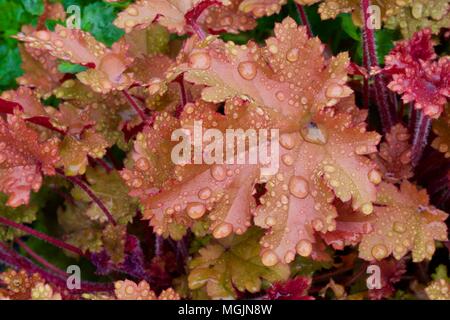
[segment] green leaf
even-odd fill
[[[296,276],[311,276],[318,271],[330,269],[333,265],[332,261],[316,261],[306,257],[296,256],[295,260],[292,262],[291,266],[292,274]]]
[[[450,282],[450,278],[448,276],[447,270],[447,266],[443,264],[440,264],[440,265],[436,267],[435,272],[436,273],[432,274],[432,279],[434,280],[438,280],[443,279]]]
[[[78,64],[74,64],[69,62],[63,61],[65,62],[61,62],[58,66],[58,71],[62,73],[67,73],[74,74],[80,72],[85,71],[87,68]]]
[[[0,31],[10,30],[10,29],[14,30],[19,31],[21,26],[27,19],[29,15],[20,4],[20,2],[16,1],[4,0],[0,0],[0,12],[2,12],[2,15],[0,19]]]
[[[106,3],[100,2],[96,2],[85,7],[83,11],[82,18],[82,29],[91,33],[97,40],[102,42],[109,46],[111,45],[124,35],[124,31],[116,27],[113,23],[116,17],[116,12],[113,7]]]
[[[353,39],[357,41],[361,41],[361,34],[359,28],[354,25],[352,18],[350,14],[342,14],[338,16],[341,22],[341,26],[344,31],[348,35]]]
[[[0,193],[0,216],[7,218],[18,223],[31,223],[36,220],[36,215],[40,208],[44,207],[46,201],[48,197],[48,189],[43,188],[37,193],[32,193],[29,204],[21,206],[17,208],[12,208],[6,205],[7,197],[4,193]],[[20,231],[6,227],[0,225],[0,241],[7,241],[12,240],[16,237],[23,235],[24,234]]]
[[[23,72],[20,67],[21,63],[21,59],[18,47],[15,47],[12,48],[7,45],[2,44],[0,47],[0,89],[7,89],[15,85],[15,79],[23,74]]]
[[[65,26],[65,22],[58,20],[47,19],[45,22],[45,25],[48,30],[53,31],[54,31],[56,25],[59,24]]]
[[[122,179],[116,171],[108,173],[101,169],[94,169],[89,167],[86,172],[86,177],[91,189],[96,195],[105,205],[114,217],[118,224],[126,225],[127,223],[131,222],[136,212],[137,207],[134,199],[129,196],[127,188]],[[71,192],[74,199],[88,204],[88,205],[84,213],[93,220],[103,222],[107,220],[104,213],[80,187],[76,186]]]
[[[22,3],[26,11],[32,14],[33,15],[41,15],[44,11],[44,4],[42,0],[22,0]]]
[[[273,283],[273,282],[286,280],[290,275],[289,266],[280,264],[272,267],[267,267],[262,264],[259,254],[260,250],[260,246],[259,242],[263,232],[257,228],[252,228],[242,235],[238,236],[233,235],[221,240],[213,240],[205,247],[200,250],[198,256],[192,260],[189,266],[190,270],[188,281],[190,290],[206,290],[208,296],[214,299],[229,299],[236,298],[237,294],[236,290],[243,292],[248,291],[254,293],[260,291],[264,280]]]
[[[384,64],[384,57],[393,49],[394,45],[394,41],[399,39],[399,35],[397,31],[386,29],[382,29],[380,30],[376,30],[375,35],[377,46],[377,51],[378,59],[380,64]]]

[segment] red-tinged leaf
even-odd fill
[[[267,291],[266,298],[270,300],[314,300],[314,297],[308,295],[308,290],[311,284],[311,279],[304,277],[297,277],[287,281],[283,283],[278,282],[272,285]]]
[[[230,0],[231,4],[226,6],[211,6],[202,17],[202,23],[210,32],[215,33],[222,32],[237,33],[254,29],[256,26],[256,21],[254,17],[239,10],[242,0]]]
[[[159,234],[169,235],[172,224],[179,224],[190,227],[194,221],[201,218],[210,209],[209,219],[212,221],[209,227],[216,238],[223,238],[234,232],[241,234],[251,225],[252,210],[255,206],[255,200],[252,196],[255,182],[259,178],[260,172],[259,165],[227,164],[221,165],[195,164],[194,152],[191,159],[193,164],[179,165],[175,168],[176,183],[168,184],[161,193],[149,198],[145,203],[146,209],[144,213],[144,217],[151,220],[151,224]],[[195,104],[187,104],[181,117],[182,128],[187,132],[191,132],[194,126],[194,120],[203,121],[203,129],[212,128],[225,132],[226,128],[247,128],[258,123],[262,123],[263,116],[258,114],[255,108],[246,111],[247,104],[238,99],[234,101],[229,101],[225,107],[225,113],[230,115],[228,118],[216,112],[214,105],[200,101]]]
[[[367,133],[363,120],[366,113],[357,111],[353,103],[347,107],[339,106],[337,110],[349,110],[350,114],[322,110],[350,94],[350,89],[345,86],[347,57],[326,61],[323,57],[308,64],[307,57],[322,54],[321,43],[316,39],[309,39],[303,28],[298,28],[294,21],[289,18],[276,27],[276,38],[268,39],[266,48],[260,50],[255,44],[241,47],[209,39],[199,48],[190,50],[195,43],[195,39],[187,44],[171,77],[185,71],[185,78],[195,83],[210,86],[203,91],[203,98],[217,103],[237,96],[250,100],[245,111],[239,111],[239,104],[232,113],[225,106],[225,116],[216,114],[213,108],[205,108],[200,105],[185,109],[189,121],[183,122],[183,127],[192,128],[194,120],[203,120],[204,127],[222,130],[226,128],[282,128],[280,169],[276,175],[260,178],[260,165],[195,165],[176,168],[178,182],[147,201],[144,216],[150,219],[157,232],[166,235],[172,223],[191,227],[191,218],[201,217],[209,210],[208,218],[212,221],[210,228],[216,238],[224,237],[233,232],[242,233],[251,224],[249,216],[253,212],[254,200],[252,196],[255,183],[268,179],[267,192],[261,199],[263,205],[256,210],[255,224],[269,230],[263,238],[262,262],[267,265],[273,265],[280,261],[287,264],[294,259],[296,252],[317,259],[324,258],[314,231],[324,232],[335,230],[336,211],[331,203],[336,196],[343,201],[352,201],[353,208],[368,214],[372,212],[376,194],[375,183],[380,183],[380,174],[373,163],[364,156],[375,152],[380,136],[375,133]],[[235,66],[255,58],[258,62],[252,61],[251,77],[248,69]],[[209,196],[207,201],[200,199],[206,189]],[[279,90],[284,88],[289,91],[280,95]],[[204,49],[207,43],[212,49]],[[302,76],[309,75],[308,82]],[[285,63],[292,63],[288,68]]]
[[[406,263],[405,259],[396,260],[392,258],[390,258],[375,263],[374,265],[380,267],[380,282],[381,288],[377,289],[370,289],[368,294],[370,299],[375,300],[380,300],[384,298],[389,298],[395,293],[395,289],[394,284],[400,281],[403,274],[406,273]]]
[[[1,97],[6,100],[2,107],[2,111],[6,113],[13,113],[15,108],[21,111],[21,116],[29,122],[41,125],[48,128],[61,133],[65,133],[73,135],[81,133],[85,128],[92,126],[95,123],[87,117],[86,113],[83,109],[78,109],[67,103],[61,104],[58,109],[51,107],[45,107],[32,90],[26,87],[20,87],[16,90],[4,91]]]
[[[170,32],[175,32],[179,34],[183,34],[191,30],[187,23],[186,15],[191,12],[198,17],[197,7],[203,10],[211,5],[224,4],[229,4],[228,0],[139,0],[132,4],[126,9],[120,13],[114,23],[118,27],[124,29],[127,33],[132,31],[135,28],[144,29],[156,20],[163,26],[168,28]]]
[[[407,129],[401,124],[396,124],[385,137],[386,141],[380,144],[380,152],[372,157],[372,158],[377,164],[383,175],[383,179],[388,182],[397,183],[409,178],[413,176],[411,161],[411,146],[409,142],[410,136]]]
[[[3,92],[1,96],[2,99],[18,104],[18,110],[23,112],[23,115],[28,118],[42,116],[48,116],[47,112],[35,94],[32,90],[26,87],[20,87],[16,90],[12,90]],[[9,109],[4,111],[11,113],[7,111],[14,111]]]
[[[82,175],[86,172],[86,168],[88,164],[88,156],[95,158],[101,158],[105,155],[108,142],[99,134],[91,130],[86,130],[79,138],[69,135],[65,136],[60,148],[60,155],[61,159],[60,163],[64,168],[65,175],[72,176]]]
[[[54,32],[44,30],[36,31],[30,34],[19,33],[16,38],[29,44],[29,46],[36,49],[45,50],[55,57],[75,63],[92,67],[92,68],[78,74],[77,77],[84,83],[91,86],[97,92],[106,93],[114,89],[119,90],[123,89],[132,84],[132,79],[130,75],[124,73],[127,67],[133,60],[127,56],[128,46],[124,40],[120,40],[113,45],[111,49],[99,42],[90,34],[77,29],[69,29],[57,24]]]
[[[59,105],[58,109],[52,108],[47,108],[46,110],[50,119],[52,125],[60,129],[69,135],[75,136],[80,134],[86,129],[93,126],[96,122],[88,118],[87,111],[74,107],[71,103],[64,102]]]
[[[434,118],[438,118],[442,112],[445,105],[450,94],[450,59],[447,55],[438,59],[434,52],[431,37],[431,30],[426,29],[416,33],[411,39],[398,42],[396,46],[385,59],[386,66],[384,70],[392,76],[392,80],[388,86],[392,91],[402,95],[402,98],[405,103],[413,102],[416,109],[423,110],[426,115]]]
[[[29,46],[19,45],[19,48],[22,60],[21,68],[24,70],[25,74],[17,79],[18,83],[23,86],[34,88],[39,95],[45,97],[49,96],[55,88],[59,86],[60,82],[64,75],[57,70],[58,63],[57,58],[50,55],[47,51],[39,49],[35,49]]]
[[[95,102],[87,105],[85,109],[88,119],[95,122],[94,129],[103,136],[103,137],[108,143],[108,147],[112,146],[116,144],[124,150],[129,149],[125,141],[123,132],[121,130],[123,123],[128,119],[129,107],[125,107],[119,99],[114,102],[105,101]]]
[[[352,208],[367,214],[372,213],[373,208],[372,204],[376,198],[375,183],[379,183],[379,173],[372,162],[364,156],[375,152],[380,136],[374,132],[365,132],[365,123],[352,126],[352,117],[346,114],[333,114],[329,112],[322,112],[313,117],[310,123],[300,130],[285,133],[280,136],[280,168],[277,175],[271,177],[266,186],[267,192],[261,199],[262,206],[257,209],[255,223],[260,226],[269,230],[263,238],[263,263],[271,265],[281,261],[288,263],[292,261],[297,253],[303,256],[311,256],[317,259],[317,254],[314,250],[315,232],[325,233],[336,230],[336,210],[332,203],[336,195],[343,202],[352,200]]]
[[[122,39],[115,43],[114,43],[110,51],[102,57],[99,65],[94,69],[89,69],[76,75],[78,79],[83,83],[92,87],[95,92],[107,93],[112,90],[122,90],[128,88],[134,81],[131,74],[126,72],[127,67],[132,63],[133,59],[128,57],[128,46],[125,41]]]
[[[435,208],[429,204],[428,196],[425,190],[419,191],[416,186],[404,180],[399,191],[394,185],[383,183],[379,186],[377,199],[374,213],[375,217],[373,224],[373,231],[366,235],[364,235],[359,248],[359,256],[363,259],[370,261],[383,259],[392,254],[397,260],[401,259],[408,251],[412,251],[413,262],[419,262],[425,259],[430,259],[435,251],[435,240],[443,241],[447,239],[447,228],[444,222],[448,215],[444,212]]]
[[[28,204],[31,191],[38,191],[42,182],[42,175],[55,175],[55,166],[59,159],[58,151],[59,139],[53,138],[42,141],[38,133],[27,125],[18,113],[13,115],[8,115],[6,120],[0,119],[0,190],[9,196],[7,204],[13,207],[17,207],[23,204]]]
[[[336,219],[336,229],[321,235],[322,239],[329,245],[330,245],[337,250],[343,250],[345,246],[353,246],[358,244],[361,240],[363,235],[372,231],[372,226],[370,222],[373,218],[371,215],[367,216],[357,212],[353,211],[349,203],[338,203],[336,205],[338,212],[338,216]]]
[[[88,65],[93,64],[97,66],[99,65],[102,57],[108,53],[109,49],[104,45],[97,41],[93,36],[88,33],[78,29],[70,29],[57,24],[54,32],[46,30],[41,30],[30,33],[20,33],[15,37],[19,40],[28,43],[30,47],[37,49],[42,49],[46,50],[52,55],[60,59],[83,65]]]
[[[177,142],[171,140],[172,132],[181,126],[178,120],[166,113],[162,113],[161,115],[157,116],[152,127],[145,127],[143,131],[137,135],[133,150],[126,161],[126,168],[121,171],[121,175],[130,189],[130,195],[139,198],[143,201],[150,195],[157,193],[170,179],[174,177],[174,165],[171,159],[171,151]]]
[[[249,100],[259,106],[268,108],[274,118],[278,116],[283,117],[278,126],[298,125],[298,119],[310,112],[315,112],[327,106],[334,106],[340,99],[351,95],[351,90],[346,86],[348,58],[347,54],[341,54],[337,57],[326,61],[322,54],[323,47],[318,38],[309,39],[304,27],[298,27],[294,20],[287,17],[283,22],[275,26],[275,37],[268,39],[264,48],[260,48],[256,43],[250,42],[245,46],[238,46],[232,43],[226,43],[211,37],[199,43],[195,38],[191,38],[178,58],[178,63],[168,74],[169,79],[173,79],[183,72],[186,80],[198,84],[207,86],[202,93],[202,98],[207,101],[218,103],[233,97],[238,97]]]
[[[154,55],[152,56],[143,56],[136,58],[132,64],[128,67],[127,72],[133,74],[133,78],[135,82],[141,85],[147,85],[153,83],[159,79],[163,78],[165,73],[169,68],[173,62],[170,58],[165,55]]]

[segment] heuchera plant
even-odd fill
[[[414,298],[449,299],[450,283],[445,270],[449,252],[447,220],[450,203],[450,117],[449,113],[450,65],[448,46],[450,15],[449,1],[294,0],[158,0],[107,1],[83,7],[81,29],[67,25],[66,8],[74,1],[38,1],[42,7],[29,9],[35,15],[7,40],[17,39],[23,73],[16,80],[17,86],[4,86],[0,98],[0,264],[0,299],[302,299],[357,299]],[[192,154],[188,163],[174,163],[172,154],[179,142],[172,134],[178,130],[196,136],[195,127],[201,121],[203,130],[225,135],[228,130],[279,130],[278,171],[268,173],[260,163],[199,163]],[[325,35],[329,24],[348,37],[339,44]],[[378,5],[382,30],[374,30],[370,23],[373,4]],[[80,267],[81,283],[65,272],[69,265]],[[367,280],[369,268],[379,270]],[[203,141],[199,147],[207,150],[209,144]],[[245,143],[244,154],[251,152]],[[223,144],[213,152],[223,151]]]

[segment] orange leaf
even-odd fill
[[[425,259],[431,259],[435,249],[435,240],[447,241],[447,227],[443,222],[448,216],[446,213],[429,205],[429,200],[426,190],[419,191],[416,186],[404,180],[399,191],[394,185],[383,183],[379,187],[375,210],[375,219],[372,232],[363,236],[359,249],[359,256],[366,260],[380,260],[392,254],[397,259],[402,258],[408,251],[412,251],[413,261],[419,262]]]

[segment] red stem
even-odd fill
[[[388,99],[388,93],[383,75],[378,74],[373,77],[374,83],[375,98],[379,111],[382,125],[384,132],[389,132],[394,123],[396,123],[396,115],[394,110],[390,107]],[[370,68],[379,67],[379,65],[376,48],[376,42],[374,30],[368,27],[369,14],[368,9],[371,4],[369,0],[361,0],[361,6],[363,22],[363,42],[364,56],[366,56],[367,70],[370,72]]]
[[[52,284],[63,290],[67,290],[67,274],[62,275],[58,274],[54,274],[38,266],[28,259],[22,256],[2,243],[0,243],[0,261],[12,267],[17,270],[24,269],[29,274],[39,273],[47,282]],[[71,290],[71,293],[77,294],[91,292],[110,292],[114,290],[113,284],[109,283],[97,283],[86,281],[81,281],[81,290]]]
[[[139,106],[131,95],[125,90],[122,91],[127,100],[136,112],[144,122],[147,120],[147,116],[140,106]]]
[[[94,161],[106,170],[107,173],[110,173],[113,169],[107,162],[102,159],[97,158],[93,158]]]
[[[182,75],[176,80],[178,82],[180,89],[180,98],[181,102],[179,107],[178,107],[176,111],[176,115],[177,117],[180,116],[184,109],[184,108],[188,101],[187,96],[184,80]]]
[[[206,34],[204,30],[202,28],[197,22],[198,19],[205,10],[211,6],[218,5],[222,5],[222,2],[221,2],[217,0],[203,0],[195,5],[192,9],[185,14],[185,19],[187,24],[190,25],[193,30],[197,35],[202,40],[206,38]]]
[[[155,238],[155,256],[157,256],[158,257],[162,255],[163,248],[163,244],[164,240],[162,236],[156,235]]]
[[[15,222],[4,217],[0,216],[0,224],[22,231],[34,237],[42,240],[62,249],[66,250],[81,256],[85,256],[81,249],[72,245],[43,233],[21,224]]]
[[[363,84],[363,105],[364,109],[369,109],[370,93],[369,79],[368,77],[364,77]],[[367,72],[371,71],[369,69],[369,60],[367,55],[365,54],[363,54],[363,64],[367,71]]]
[[[412,139],[412,147],[411,156],[413,168],[417,165],[422,157],[425,148],[428,142],[428,137],[430,132],[431,124],[431,118],[423,114],[423,112],[419,110],[415,110],[415,124],[414,133]]]
[[[302,5],[298,4],[296,4],[296,6],[303,26],[304,25],[306,27],[308,36],[311,38],[315,36],[314,35],[312,31],[311,26],[308,19],[307,15]]]
[[[37,262],[42,265],[42,266],[63,277],[66,277],[67,275],[66,273],[44,259],[44,258],[40,256],[29,247],[22,241],[20,239],[16,239],[15,242],[31,257]]]
[[[59,174],[79,187],[92,199],[103,212],[106,216],[108,220],[112,225],[116,226],[117,224],[115,220],[110,211],[106,207],[103,203],[95,194],[90,188],[89,186],[82,181],[79,177],[73,176],[66,176],[62,170],[58,169],[57,170],[58,174]]]

